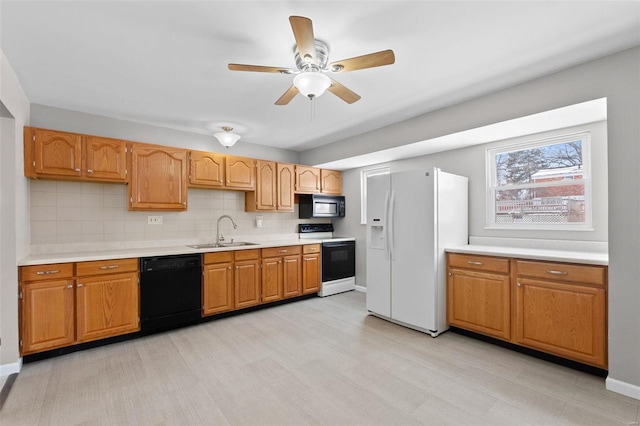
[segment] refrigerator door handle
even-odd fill
[[[395,260],[394,259],[394,253],[395,249],[394,244],[394,214],[395,206],[394,208],[395,191],[391,191],[391,195],[389,205],[388,215],[389,219],[386,224],[388,231],[388,243],[391,261]]]
[[[384,215],[383,219],[384,229],[384,245],[385,255],[386,261],[390,259],[389,239],[388,236],[388,219],[390,196],[390,192],[387,190],[385,198]]]

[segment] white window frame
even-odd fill
[[[593,201],[591,187],[591,132],[583,131],[548,138],[532,140],[518,143],[506,144],[486,149],[486,211],[486,229],[535,230],[580,231],[593,231],[592,219]],[[496,190],[503,190],[512,188],[566,186],[568,181],[564,180],[554,182],[534,183],[510,186],[497,186],[497,176],[495,160],[497,154],[500,154],[574,141],[578,139],[582,142],[582,160],[583,178],[578,183],[584,183],[585,197],[585,222],[567,223],[497,223],[495,207]]]
[[[386,174],[390,173],[390,167],[380,167],[375,169],[363,170],[361,172],[361,224],[366,226],[367,220],[367,212],[366,208],[367,204],[367,178],[371,176]]]

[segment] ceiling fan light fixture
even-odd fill
[[[230,132],[234,129],[232,127],[224,126],[222,128],[223,132],[218,132],[213,135],[220,143],[222,145],[228,148],[232,146],[240,139],[240,135]]]
[[[302,95],[311,99],[321,96],[331,85],[331,80],[325,75],[320,72],[315,72],[311,71],[309,72],[303,72],[295,76],[293,80],[294,85]]]

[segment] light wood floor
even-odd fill
[[[630,425],[638,423],[640,402],[605,390],[603,379],[449,332],[435,338],[366,315],[364,293],[350,292],[323,298],[314,298],[160,334],[24,365],[0,414],[0,424],[7,426],[16,424],[201,425],[302,425],[309,424],[348,425],[532,425]]]

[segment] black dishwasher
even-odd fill
[[[202,259],[200,254],[176,255],[140,258],[140,306],[141,334],[150,334],[200,322],[202,309],[201,288],[202,268]]]

